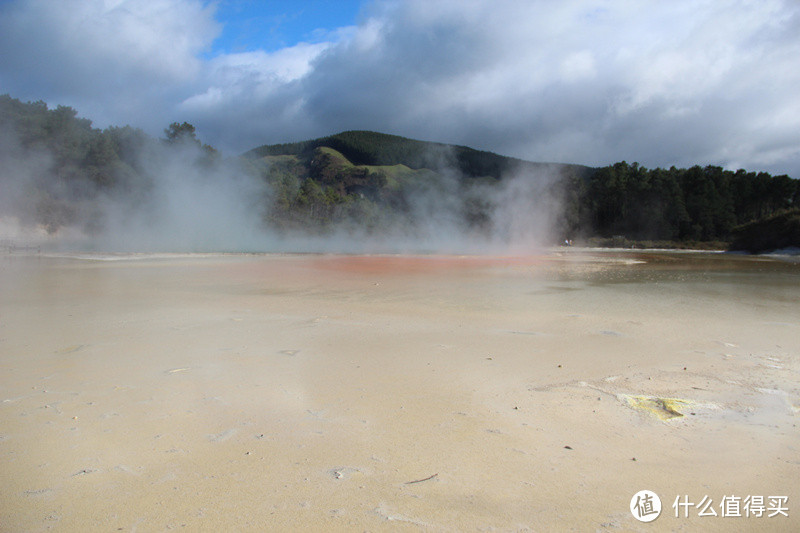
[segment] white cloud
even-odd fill
[[[41,98],[51,103],[71,105],[102,123],[121,119],[134,122],[151,112],[162,113],[171,106],[169,99],[197,77],[205,66],[200,54],[206,51],[219,31],[219,24],[213,19],[213,9],[193,0],[30,0],[9,2],[0,7],[0,75],[3,90],[21,98]]]
[[[796,66],[800,53],[800,5],[792,0],[583,0],[508,2],[481,0],[376,0],[366,5],[358,26],[330,33],[324,43],[297,45],[271,53],[260,51],[203,58],[219,28],[211,8],[196,0],[103,2],[99,0],[51,2],[13,0],[0,12],[0,89],[22,97],[57,98],[93,118],[159,129],[172,120],[191,121],[204,141],[234,150],[360,128],[473,146],[533,160],[565,161],[599,165],[626,159],[648,165],[722,164],[800,175],[800,70]]]
[[[190,96],[181,103],[180,109],[189,113],[197,112],[214,111],[245,98],[247,102],[253,103],[270,97],[275,90],[308,74],[311,69],[311,62],[330,46],[326,43],[311,44],[301,43],[297,45],[271,53],[261,51],[221,55],[209,61],[206,66],[204,92]]]

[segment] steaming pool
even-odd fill
[[[689,252],[558,249],[532,256],[244,254],[4,254],[0,263],[0,530],[287,530],[583,530],[798,530],[800,517],[800,263],[789,258]],[[630,510],[631,497],[644,488],[661,496],[662,513],[653,524],[641,524]],[[745,516],[744,500],[763,497],[765,513]],[[725,502],[740,502],[740,517],[722,516]],[[707,499],[717,516],[699,516]]]

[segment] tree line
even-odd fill
[[[743,225],[764,219],[800,206],[800,182],[785,175],[773,176],[766,172],[730,171],[717,166],[694,166],[690,168],[648,169],[636,163],[630,164],[625,161],[595,169],[586,179],[573,181],[570,185],[571,203],[565,209],[573,214],[568,231],[588,237],[608,237],[621,236],[633,240],[674,241],[680,242],[697,241],[730,241],[736,229]]]

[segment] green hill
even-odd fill
[[[560,186],[573,181],[586,181],[595,169],[578,165],[535,163],[461,146],[415,140],[393,135],[366,131],[348,131],[338,134],[302,142],[261,146],[243,154],[243,158],[251,162],[272,186],[274,203],[269,210],[270,225],[280,228],[325,228],[334,224],[358,224],[370,230],[394,230],[397,226],[410,227],[434,215],[433,211],[448,212],[447,216],[479,233],[491,230],[493,211],[497,208],[498,183],[520,174],[543,177],[542,182]],[[567,226],[578,225],[576,220]]]
[[[560,189],[552,196],[560,198],[568,184],[583,190],[589,178],[596,170],[582,165],[531,162],[461,146],[415,140],[393,135],[367,131],[347,131],[335,135],[294,143],[261,146],[242,154],[272,186],[274,204],[269,210],[270,224],[280,228],[324,228],[333,224],[356,222],[370,230],[391,230],[395,225],[413,226],[423,203],[430,210],[437,204],[455,211],[449,214],[477,232],[490,231],[499,183],[517,175],[539,176],[548,187]],[[565,233],[574,232],[581,222],[575,217],[559,222]]]
[[[393,135],[368,131],[347,131],[338,134],[311,140],[287,144],[265,145],[246,152],[244,156],[248,158],[289,155],[296,156],[302,159],[310,157],[316,148],[323,147],[334,149],[355,165],[379,166],[386,167],[402,165],[414,170],[427,169],[437,171],[453,169],[468,177],[491,177],[495,179],[519,169],[549,169],[555,167],[578,173],[584,173],[592,169],[581,165],[545,163],[535,163],[462,146],[415,140]]]

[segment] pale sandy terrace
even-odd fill
[[[798,530],[800,520],[800,266],[773,260],[693,254],[573,253],[527,258],[284,256],[0,256],[0,531],[324,530],[545,531]],[[707,494],[718,514],[723,495],[788,495],[789,517],[752,518],[676,517],[670,505],[679,493],[698,503]],[[682,417],[665,421],[631,406],[626,399],[638,395],[692,400]],[[627,510],[632,495],[645,487],[661,495],[665,509],[654,524],[639,524]]]

